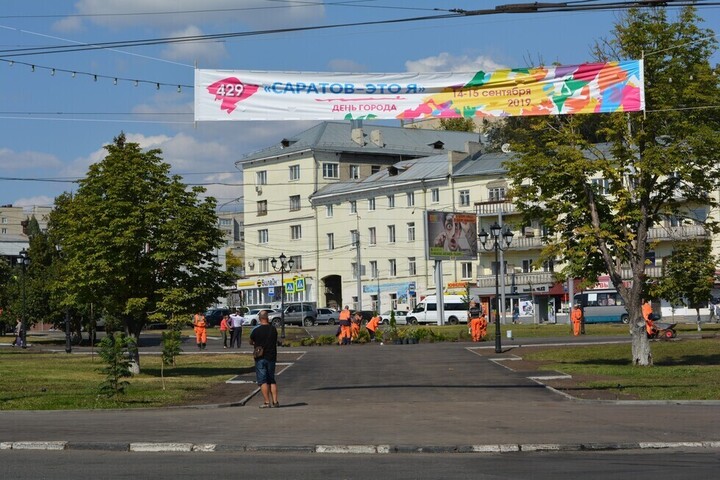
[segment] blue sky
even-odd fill
[[[589,52],[596,39],[609,36],[619,12],[562,13],[496,15],[231,38],[223,41],[10,57],[0,54],[0,93],[0,204],[51,206],[55,196],[76,187],[68,181],[83,176],[89,164],[105,157],[103,147],[122,131],[144,147],[163,149],[163,157],[188,184],[207,184],[208,192],[224,204],[241,195],[241,176],[233,164],[245,155],[313,125],[306,122],[212,122],[193,124],[193,68],[304,71],[391,72],[420,71],[470,71],[553,63],[575,64],[594,60]],[[35,47],[260,30],[313,25],[349,23],[442,14],[433,8],[475,10],[518,1],[408,0],[203,0],[83,0],[75,1],[3,0],[0,15],[0,49],[4,51]],[[720,27],[720,7],[700,9],[708,28]]]

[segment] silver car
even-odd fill
[[[408,323],[406,319],[408,312],[404,310],[395,310],[395,317],[396,325],[404,325]],[[390,322],[391,311],[386,311],[380,315],[382,324],[388,325]]]
[[[334,325],[338,324],[339,320],[339,312],[335,310],[328,308],[319,308],[317,311],[316,324],[320,325],[321,324]]]

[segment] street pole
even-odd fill
[[[496,222],[490,227],[490,235],[482,228],[478,236],[483,249],[487,251],[494,249],[495,253],[495,263],[496,267],[495,272],[495,302],[496,306],[495,313],[495,353],[502,353],[500,325],[500,305],[499,278],[501,266],[499,263],[499,251],[504,251],[509,248],[513,238],[513,234],[507,226],[504,232],[502,226]],[[493,240],[492,248],[486,245],[489,235]],[[503,249],[502,242],[504,241],[506,246]]]
[[[278,260],[273,257],[270,262],[273,269],[277,272],[281,273],[281,339],[285,340],[285,323],[284,300],[285,294],[284,273],[289,273],[294,265],[294,261],[291,257],[288,261],[283,252],[279,257],[280,262],[278,268]]]
[[[72,353],[72,349],[71,334],[70,323],[69,310],[66,306],[65,313],[65,329],[66,345],[65,350],[68,354]]]
[[[21,326],[21,348],[27,348],[26,335],[27,326],[26,319],[26,267],[29,263],[30,259],[27,250],[23,248],[20,253],[20,257],[22,265],[22,303]]]

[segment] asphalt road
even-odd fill
[[[706,480],[718,478],[720,455],[716,452],[684,450],[659,452],[593,452],[474,454],[412,454],[385,456],[352,455],[253,453],[238,454],[218,453],[162,454],[78,451],[52,452],[0,451],[3,478],[17,480],[58,479],[92,480],[99,479],[170,479],[174,480],[215,478],[220,479],[240,478],[293,480],[344,479],[392,480],[413,479],[420,480],[451,479],[455,480],[512,479],[555,480],[569,479],[598,480],[666,480],[681,479]]]

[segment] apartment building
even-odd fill
[[[281,280],[295,277],[304,279],[304,290],[287,293],[286,300],[315,302],[325,306],[326,287],[320,278],[318,268],[321,258],[321,249],[328,237],[320,231],[323,226],[337,221],[324,208],[320,209],[310,204],[310,196],[325,186],[339,183],[360,184],[369,177],[399,162],[463,149],[467,141],[478,141],[479,134],[436,130],[408,129],[378,125],[364,126],[360,123],[334,122],[323,122],[290,138],[283,139],[277,144],[249,155],[235,164],[243,170],[245,180],[244,191],[246,277],[237,283],[247,305],[259,305],[276,303],[280,293]],[[278,259],[281,253],[294,262],[290,272],[280,273],[272,266],[272,258]]]
[[[28,221],[34,216],[38,222],[40,229],[44,231],[47,227],[48,216],[51,210],[49,207],[14,207],[11,205],[0,206],[0,256],[14,262],[23,248],[29,248],[29,240],[26,233]]]

